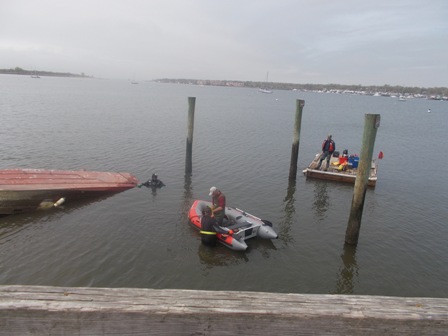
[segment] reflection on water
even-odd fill
[[[154,197],[157,196],[157,191],[161,188],[154,186],[144,186],[143,188],[142,186],[142,190],[144,187],[144,189],[148,189],[148,191],[150,191],[152,196]]]
[[[188,216],[189,210],[193,202],[192,185],[191,187],[192,183],[191,176],[187,175],[185,175],[184,180],[184,186],[183,203],[181,211],[181,220],[188,221]]]
[[[357,282],[359,274],[359,270],[356,259],[356,246],[344,244],[343,250],[343,254],[341,255],[342,263],[340,267],[337,275],[336,288],[334,294],[354,294],[355,284]]]
[[[291,228],[294,221],[295,211],[296,213],[295,206],[295,199],[294,195],[296,190],[296,180],[289,180],[286,197],[283,200],[283,217],[279,223],[279,238],[286,243],[293,241],[293,237],[291,233]]]
[[[266,259],[271,257],[273,251],[276,251],[277,249],[273,240],[269,239],[254,238],[246,241],[248,245],[249,249],[255,250],[260,254],[262,258]]]
[[[327,183],[325,182],[317,181],[314,185],[314,199],[312,207],[314,209],[316,217],[322,219],[324,216],[329,207],[329,197],[327,191]]]
[[[243,263],[250,261],[249,260],[245,253],[236,253],[224,246],[219,245],[219,244],[215,247],[206,246],[201,243],[198,249],[198,254],[201,264],[205,266],[204,271],[208,270],[214,267],[220,267],[224,266],[235,265]]]
[[[28,226],[34,223],[42,223],[54,221],[67,214],[82,208],[104,200],[110,197],[114,196],[114,194],[110,194],[104,195],[98,197],[74,200],[59,206],[28,213],[21,214],[7,215],[0,218],[0,245],[14,235],[20,232]]]

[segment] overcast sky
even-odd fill
[[[448,87],[448,0],[206,0],[0,0],[0,68],[21,67],[25,69],[78,73],[105,78],[117,78],[141,80],[163,78],[221,79],[251,81],[264,81],[269,71],[269,81],[277,82],[326,84],[397,85],[427,87]]]

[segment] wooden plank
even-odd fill
[[[258,335],[274,334],[279,335],[379,335],[448,335],[448,298],[410,298],[381,296],[288,294],[253,292],[180,290],[170,289],[164,290],[117,288],[88,288],[25,286],[0,286],[0,335],[52,335],[56,334],[97,335]]]

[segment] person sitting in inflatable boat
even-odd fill
[[[201,228],[200,232],[201,236],[201,242],[205,245],[212,246],[216,246],[217,236],[216,238],[216,233],[228,234],[232,235],[234,231],[230,230],[226,230],[220,227],[214,217],[212,217],[212,210],[208,205],[202,212],[201,224]]]

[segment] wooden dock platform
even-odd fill
[[[257,292],[181,290],[173,289],[160,290],[150,289],[50,287],[33,286],[0,286],[0,335],[171,335],[350,335],[448,335],[448,298],[422,298],[351,295],[284,294]]]
[[[342,170],[338,170],[339,165],[337,164],[340,158],[336,157],[332,157],[330,161],[330,165],[328,170],[324,169],[326,165],[326,161],[323,161],[320,169],[317,169],[319,157],[321,156],[317,153],[314,159],[307,168],[303,169],[303,174],[307,177],[339,182],[350,183],[354,184],[356,179],[357,173],[357,169],[349,168]],[[377,180],[377,173],[378,165],[375,159],[372,161],[370,174],[368,180],[368,187],[375,187]]]

